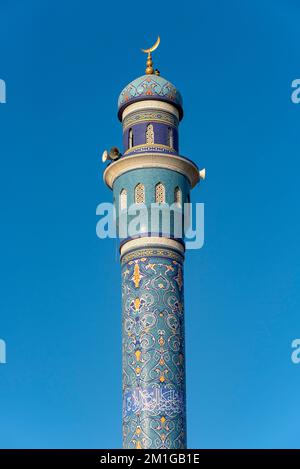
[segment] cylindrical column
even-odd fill
[[[132,80],[122,91],[118,100],[118,116],[123,128],[123,155],[117,152],[104,153],[104,160],[110,160],[104,172],[104,180],[108,187],[113,190],[116,226],[116,233],[121,243],[122,285],[123,417],[123,447],[131,449],[186,449],[185,358],[184,337],[183,270],[185,233],[189,225],[189,211],[185,208],[190,201],[190,192],[199,181],[199,170],[196,164],[179,153],[179,124],[183,116],[183,106],[181,94],[172,83],[153,71],[147,70],[147,74]]]
[[[146,248],[128,250],[121,256],[122,268],[122,329],[123,368],[123,448],[139,449],[144,448],[161,448],[181,449],[186,447],[185,370],[184,331],[183,274],[183,253],[170,247],[170,240],[166,240],[166,244],[158,246],[151,245],[151,238],[145,238]]]

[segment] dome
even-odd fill
[[[149,75],[144,75],[130,82],[122,91],[118,100],[118,116],[121,121],[122,112],[128,105],[138,101],[151,99],[163,101],[174,105],[178,109],[180,120],[183,115],[182,102],[182,98],[180,93],[173,84],[159,75],[151,74]]]

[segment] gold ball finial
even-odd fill
[[[143,52],[148,54],[146,64],[146,71],[145,69],[146,74],[157,74],[156,71],[154,71],[152,58],[151,53],[152,52],[155,50],[156,50],[160,43],[160,37],[158,36],[157,40],[153,46],[148,49],[141,49]]]
[[[146,65],[146,74],[152,74],[154,73],[152,57],[150,52],[149,51],[148,56],[146,63],[147,67]]]

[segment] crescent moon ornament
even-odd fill
[[[158,48],[158,47],[160,43],[160,37],[159,35],[154,45],[148,49],[141,49],[144,53],[148,53],[149,54]]]
[[[159,71],[154,71],[153,67],[153,63],[151,53],[152,52],[157,49],[160,43],[160,37],[159,35],[156,41],[153,46],[148,49],[141,49],[142,51],[143,52],[148,54],[146,65],[146,69],[145,71],[147,75],[156,73],[155,74],[159,75]]]

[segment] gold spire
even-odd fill
[[[155,50],[156,50],[160,43],[160,37],[158,36],[157,40],[153,46],[148,49],[141,49],[143,52],[148,54],[146,64],[146,74],[154,74],[159,75],[159,71],[153,69],[153,63],[151,53],[152,52]]]

